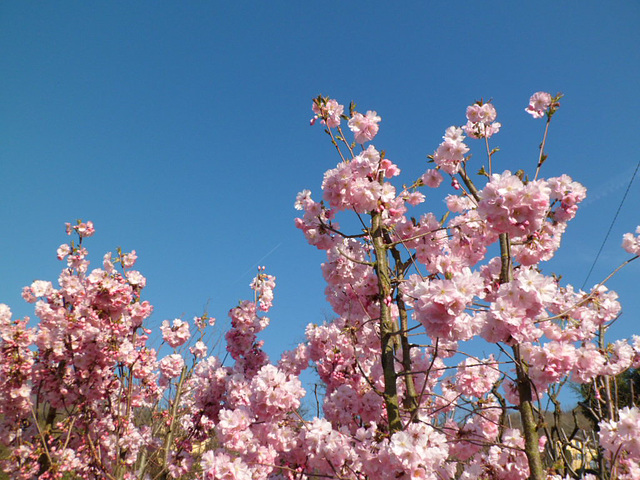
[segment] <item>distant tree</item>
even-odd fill
[[[582,398],[579,402],[579,406],[583,414],[595,425],[603,419],[608,418],[611,412],[615,412],[619,409],[626,407],[632,407],[640,404],[640,370],[631,368],[615,376],[598,377],[591,383],[579,385],[577,390]]]

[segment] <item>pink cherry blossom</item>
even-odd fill
[[[312,108],[317,117],[322,118],[322,123],[326,125],[329,128],[334,128],[340,125],[342,115],[344,111],[344,106],[339,104],[336,100],[332,99],[325,100],[323,98],[319,103],[314,101]],[[314,122],[312,119],[312,126]]]
[[[519,178],[507,170],[502,174],[492,174],[490,181],[480,193],[480,202],[478,206],[478,213],[485,219],[496,233],[507,233],[514,237],[531,235],[543,226],[550,203],[550,189],[545,181],[531,181],[525,185]]]
[[[452,126],[447,129],[442,142],[436,151],[433,156],[435,162],[438,167],[447,173],[453,175],[457,173],[460,167],[460,163],[464,160],[464,155],[470,150],[464,142],[463,129]]]
[[[534,118],[539,118],[543,117],[550,106],[552,102],[552,98],[550,94],[546,92],[536,92],[530,98],[528,107],[525,110],[526,112],[531,114]]]
[[[190,347],[190,352],[197,358],[204,358],[206,357],[208,348],[207,347],[202,341],[197,341],[194,346]]]
[[[494,121],[497,114],[494,106],[490,103],[486,103],[482,104],[479,102],[475,104],[467,107],[467,116],[468,122],[463,128],[469,137],[478,139],[479,138],[489,138],[500,130],[501,124]]]
[[[635,231],[636,235],[635,236],[631,233],[624,234],[623,239],[622,246],[624,250],[631,254],[636,255],[640,255],[640,226],[638,226]]]
[[[128,269],[133,267],[137,259],[138,258],[135,250],[132,250],[131,252],[127,254],[123,254],[121,259],[123,267]]]
[[[177,354],[172,354],[168,356],[163,358],[159,363],[160,370],[162,374],[166,377],[170,379],[179,376],[184,365],[184,361],[181,355]]]
[[[640,465],[640,437],[637,432],[640,431],[640,410],[636,407],[625,407],[618,411],[618,421],[610,420],[604,420],[599,423],[599,429],[600,443],[609,459],[617,469],[621,479],[630,479],[637,478],[636,474]]]
[[[184,344],[190,337],[189,324],[179,319],[174,319],[171,325],[168,320],[163,320],[161,328],[162,334],[164,341],[168,343],[172,348],[176,348]]]
[[[56,285],[39,279],[23,289],[23,297],[34,305],[37,322],[12,318],[10,308],[0,304],[0,444],[4,457],[0,466],[9,478],[119,478],[130,480],[157,475],[175,478],[290,480],[296,478],[473,480],[478,479],[524,480],[530,476],[528,460],[543,451],[543,479],[568,480],[568,460],[557,454],[563,440],[562,431],[549,427],[550,437],[539,436],[508,415],[536,403],[544,409],[550,393],[569,379],[588,387],[598,402],[610,399],[604,383],[640,362],[640,336],[605,344],[600,337],[622,310],[616,294],[600,284],[583,292],[544,272],[540,262],[551,259],[587,191],[567,175],[529,180],[508,171],[488,177],[465,175],[475,169],[464,135],[486,138],[499,129],[493,105],[478,103],[467,108],[467,127],[450,127],[433,157],[437,167],[416,178],[396,178],[408,174],[371,145],[363,150],[337,135],[332,138],[342,154],[338,164],[324,174],[322,201],[314,201],[309,190],[300,191],[294,205],[302,214],[295,222],[309,243],[324,251],[321,273],[326,283],[325,296],[333,311],[322,324],[308,324],[303,341],[272,363],[259,336],[270,324],[276,281],[261,266],[250,285],[250,297],[230,309],[224,359],[208,354],[205,341],[215,320],[206,314],[193,318],[194,331],[186,320],[163,321],[159,331],[171,351],[160,360],[151,342],[159,340],[146,323],[154,308],[143,297],[147,279],[133,268],[137,253],[108,252],[92,271],[85,238],[93,234],[93,223],[67,224],[67,232],[80,237],[58,248],[59,259],[66,259]],[[598,407],[602,463],[596,466],[612,478],[631,479],[640,475],[639,411],[635,406],[618,410]],[[431,212],[420,187],[439,187],[443,172],[450,174],[454,192],[445,198],[446,215]],[[335,100],[317,97],[313,111],[329,128],[338,128],[343,109]],[[350,122],[358,143],[369,141],[377,134],[379,116],[355,114]],[[304,416],[302,374],[313,367],[323,393]],[[481,359],[463,351],[467,340],[485,339],[494,353]],[[584,443],[585,452],[598,449],[593,431],[570,433]],[[640,228],[623,239],[627,252],[638,255]],[[556,106],[533,99],[531,108],[552,109]],[[354,214],[342,230],[337,218]]]
[[[421,179],[424,184],[432,188],[436,188],[439,187],[443,180],[442,175],[435,169],[430,169],[422,175]]]
[[[57,258],[62,261],[65,257],[71,253],[71,247],[67,244],[62,244],[57,250]]]
[[[361,113],[355,113],[348,123],[350,130],[354,133],[355,141],[360,144],[363,144],[373,139],[377,135],[379,127],[378,124],[381,120],[381,117],[374,111],[367,111],[366,115],[362,115]]]
[[[489,392],[501,375],[499,367],[496,363],[492,355],[487,359],[480,360],[473,358],[468,358],[458,365],[455,387],[462,395],[466,395],[480,397]]]

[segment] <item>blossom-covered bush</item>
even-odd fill
[[[450,126],[419,177],[394,186],[402,170],[373,145],[382,118],[373,110],[363,114],[322,96],[314,99],[312,125],[320,119],[341,159],[323,175],[321,201],[314,201],[310,190],[300,191],[294,205],[303,214],[294,221],[309,243],[327,254],[321,269],[327,284],[325,292],[336,318],[306,327],[305,341],[273,363],[264,351],[259,335],[270,323],[267,315],[274,302],[275,279],[261,268],[252,283],[253,297],[230,310],[231,329],[224,334],[231,365],[208,353],[204,333],[216,322],[206,314],[193,320],[163,320],[159,333],[171,352],[161,358],[147,343],[152,332],[144,324],[154,309],[142,298],[147,279],[134,269],[137,252],[105,254],[101,268],[90,269],[85,240],[96,232],[91,221],[67,225],[67,232],[79,238],[57,248],[57,257],[66,263],[56,285],[39,279],[23,289],[24,300],[34,303],[38,323],[12,318],[9,307],[0,304],[0,442],[7,449],[1,468],[13,478],[157,479],[174,478],[222,480],[245,479],[499,479],[640,478],[639,409],[612,407],[592,412],[601,432],[545,426],[543,401],[557,402],[558,387],[568,380],[589,386],[602,402],[611,401],[611,378],[640,363],[640,336],[606,345],[602,335],[621,310],[617,295],[601,283],[583,292],[544,272],[542,264],[557,252],[564,232],[586,194],[585,188],[568,176],[541,178],[549,122],[558,109],[560,96],[537,92],[525,111],[548,122],[534,171],[495,170],[497,149],[488,146],[501,129],[494,104],[480,101],[467,107],[465,124]],[[313,366],[324,389],[321,415],[308,419],[299,412],[305,393],[299,374]],[[441,218],[427,208],[424,187],[434,189],[454,187],[444,198],[449,213]],[[338,215],[358,215],[362,228],[351,233],[340,229]],[[470,340],[481,342],[492,352],[477,358],[462,348]],[[638,231],[624,235],[623,248],[638,257]],[[486,150],[485,162],[469,158],[475,140]],[[343,121],[355,139],[349,142]],[[582,444],[580,455],[568,454]]]

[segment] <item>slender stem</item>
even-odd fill
[[[487,136],[485,135],[484,140],[485,138],[485,143],[488,156],[489,175],[492,175],[492,154],[490,150]]]
[[[534,180],[537,180],[540,170],[542,165],[546,159],[544,153],[544,149],[548,133],[551,117],[552,116],[548,115],[542,142],[540,146],[540,150],[538,162],[534,178]]]
[[[343,142],[346,146],[349,151],[352,158],[355,156],[350,144],[347,142],[344,134],[340,125],[339,126],[338,124],[337,129]]]
[[[170,454],[170,448],[173,441],[175,424],[182,391],[183,384],[186,378],[187,367],[184,365],[182,370],[171,411],[170,425],[165,439],[164,450],[164,459],[163,472],[167,472]]]
[[[343,162],[347,161],[346,160],[341,150],[340,149],[338,144],[333,134],[329,128],[326,128],[325,131],[331,138],[332,143],[336,149]]]

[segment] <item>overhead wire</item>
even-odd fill
[[[593,271],[596,264],[602,252],[618,216],[627,197],[637,173],[640,167],[640,160],[639,160],[620,203],[602,243],[594,260],[587,274],[581,289],[584,289],[590,276]]]

